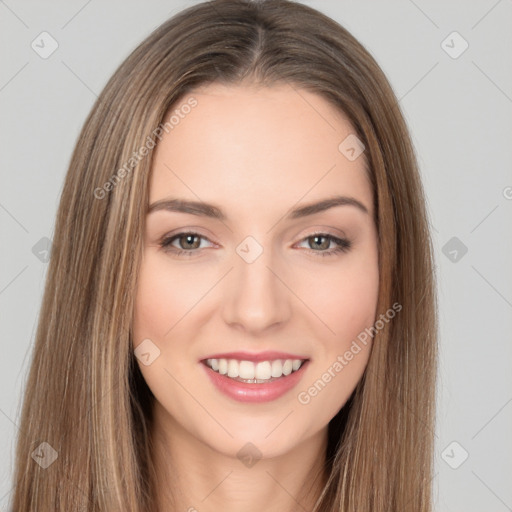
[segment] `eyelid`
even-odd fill
[[[348,238],[344,231],[333,227],[322,227],[320,228],[313,228],[313,231],[308,231],[299,238],[293,245],[315,235],[325,235],[340,239],[349,239]],[[210,237],[201,233],[201,229],[194,226],[191,226],[186,228],[177,228],[177,229],[167,233],[160,238],[159,242],[165,241],[179,236],[180,235],[189,234],[196,235],[203,238],[216,245],[221,245],[212,241]],[[334,229],[335,233],[329,232]]]
[[[191,225],[184,228],[177,228],[166,233],[165,235],[161,237],[162,239],[166,238],[170,238],[182,234],[194,234],[199,235],[205,238],[211,239],[214,235],[207,235],[202,233],[211,231],[201,226],[197,226]]]
[[[171,241],[173,242],[181,236],[186,235],[192,235],[209,242],[214,246],[218,246],[220,245],[214,242],[207,236],[201,233],[195,229],[190,229],[180,230],[176,232],[172,232],[168,233],[161,238],[158,243],[164,250],[168,247],[172,247],[175,251],[192,252],[199,252],[199,249],[191,250],[180,249],[172,246]],[[168,244],[165,247],[164,244]]]
[[[347,238],[344,236],[337,235],[325,230],[316,230],[318,231],[309,232],[304,236],[300,237],[300,239],[292,245],[294,246],[305,241],[315,236],[322,236],[327,238],[341,240]]]
[[[336,238],[349,238],[345,231],[341,229],[334,226],[326,225],[316,225],[318,226],[310,227],[305,229],[301,229],[298,233],[294,238],[299,236],[301,234],[300,240],[318,234],[328,235],[332,236]]]
[[[346,237],[344,233],[340,236],[337,236],[324,229],[318,229],[312,232],[308,232],[292,245],[292,248],[301,243],[307,243],[308,239],[317,236],[329,239],[330,243],[334,243],[336,247],[325,250],[316,250],[308,248],[303,248],[307,254],[313,255],[315,257],[333,256],[350,251],[353,245],[353,241]],[[182,229],[177,232],[172,232],[163,236],[159,243],[159,245],[164,252],[171,254],[177,257],[184,256],[191,257],[201,253],[204,248],[186,249],[175,247],[171,244],[182,235],[190,235],[207,241],[217,246],[219,245],[212,241],[206,236],[190,228],[188,229]]]
[[[305,248],[306,252],[310,254],[314,254],[316,256],[327,256],[334,255],[340,253],[345,253],[349,251],[353,246],[353,241],[345,236],[346,235],[337,236],[327,231],[323,230],[324,231],[317,231],[303,237],[297,242],[294,245],[294,246],[301,243],[307,242],[308,239],[316,236],[320,236],[328,239],[335,244],[335,247],[328,250],[320,251],[314,251],[316,250]]]

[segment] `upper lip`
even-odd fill
[[[255,353],[240,351],[235,352],[212,354],[201,360],[204,361],[207,359],[232,359],[250,361],[256,362],[280,359],[292,359],[307,360],[308,358],[301,355],[275,351],[267,351]]]

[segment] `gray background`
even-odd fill
[[[388,76],[406,116],[417,152],[428,199],[439,279],[441,357],[439,379],[435,491],[436,511],[494,512],[512,511],[512,269],[512,150],[512,0],[439,1],[401,0],[383,2],[319,0],[306,2],[340,22],[370,50]],[[11,478],[20,402],[30,361],[45,275],[44,238],[53,239],[53,224],[63,181],[75,141],[92,104],[112,73],[133,48],[157,26],[193,1],[77,0],[70,1],[0,0],[0,31],[2,54],[0,89],[2,155],[1,160],[0,219],[2,234],[0,289],[1,324],[0,399],[0,509],[6,509],[11,492]],[[59,43],[56,51],[44,60],[30,45],[45,30]],[[465,40],[470,46],[460,55]]]

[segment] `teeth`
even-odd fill
[[[227,373],[228,377],[235,378],[239,376],[239,365],[237,361],[235,360],[228,360],[228,371]]]
[[[283,370],[282,370],[284,375],[289,375],[292,371],[292,367],[293,363],[292,360],[286,360],[284,364],[283,365]]]
[[[271,378],[271,363],[268,361],[264,361],[262,362],[258,362],[256,366],[255,374],[255,378],[259,380],[267,380]]]
[[[218,369],[219,373],[223,375],[227,374],[228,368],[227,360],[225,359],[220,359],[218,362]]]
[[[272,362],[271,371],[271,376],[274,377],[279,377],[283,374],[282,370],[283,366],[281,360],[275,360]]]
[[[263,361],[256,363],[244,360],[240,361],[233,359],[207,359],[206,364],[213,370],[234,379],[238,378],[248,380],[264,381],[288,375],[297,370],[301,367],[304,361],[297,359]]]
[[[246,361],[241,361],[239,364],[239,377],[243,379],[254,379],[255,377],[255,366],[252,362]]]

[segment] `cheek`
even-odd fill
[[[340,265],[339,271],[334,271],[330,269],[324,273],[316,273],[315,277],[304,283],[305,287],[303,293],[307,299],[307,303],[313,313],[321,320],[324,325],[322,338],[327,342],[326,350],[330,352],[334,350],[341,350],[353,340],[366,328],[371,326],[375,321],[379,287],[379,277],[378,264],[376,258],[369,261],[358,262],[346,266]]]
[[[148,251],[141,265],[134,308],[133,335],[135,344],[146,338],[153,339],[162,344],[165,337],[170,335],[170,331],[198,302],[207,290],[209,281],[202,272],[181,272],[176,270],[176,265],[170,264],[162,254],[153,254]]]
[[[148,249],[140,267],[134,306],[132,330],[134,349],[145,339],[151,340],[161,352],[148,366],[138,361],[139,368],[146,382],[159,403],[178,417],[180,410],[185,410],[190,399],[189,395],[184,394],[180,386],[172,376],[176,373],[177,368],[173,361],[173,354],[179,349],[180,358],[187,360],[192,356],[190,352],[192,348],[186,343],[179,344],[178,340],[188,340],[191,336],[190,326],[187,315],[192,310],[206,290],[205,277],[197,272],[180,272],[175,265],[160,253],[154,253]],[[206,277],[206,283],[211,282]]]
[[[374,325],[375,321],[379,287],[378,255],[374,252],[368,254],[367,258],[352,260],[336,272],[330,271],[323,277],[317,274],[314,287],[310,286],[312,291],[309,295],[311,307],[329,329],[323,329],[324,334],[318,338],[318,357],[297,398],[312,431],[329,422],[346,402],[364,373],[370,353],[372,337],[364,330]]]
[[[375,322],[377,299],[378,301],[378,283],[375,283],[366,276],[362,276],[360,280],[355,279],[347,287],[346,283],[341,290],[333,290],[331,295],[332,301],[327,307],[327,316],[332,329],[336,333],[336,337],[340,342],[339,349],[343,349],[361,333]]]
[[[357,280],[352,273],[350,280],[331,281],[327,290],[329,297],[328,301],[322,301],[320,295],[316,297],[319,308],[319,315],[325,324],[329,326],[329,330],[324,329],[325,334],[318,338],[317,357],[307,377],[298,391],[297,400],[300,405],[302,416],[309,432],[315,432],[329,422],[345,404],[361,379],[368,362],[372,344],[372,337],[364,330],[374,325],[378,295],[378,274],[362,275]]]

